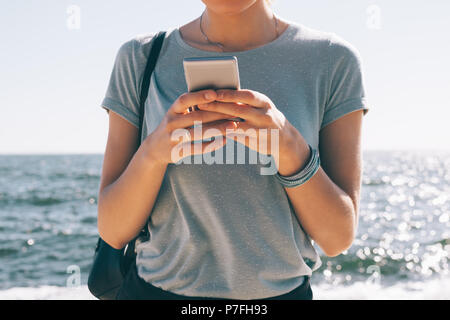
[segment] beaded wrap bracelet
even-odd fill
[[[320,166],[320,159],[318,151],[314,149],[308,144],[310,151],[310,157],[307,163],[303,169],[293,175],[289,176],[282,176],[277,172],[275,176],[277,179],[284,187],[291,188],[299,186],[307,182],[318,170]]]

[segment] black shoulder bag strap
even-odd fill
[[[142,81],[140,96],[140,105],[139,124],[138,145],[142,143],[141,139],[143,127],[143,123],[145,110],[145,102],[147,98],[148,94],[151,76],[154,70],[165,36],[166,32],[162,31],[157,34],[157,35],[152,46],[144,73]]]

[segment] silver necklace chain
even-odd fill
[[[213,45],[218,46],[221,48],[222,52],[224,52],[224,45],[219,42],[213,42],[209,40],[202,27],[202,19],[204,12],[203,12],[200,18],[200,30],[202,34],[207,42]],[[275,15],[274,13],[273,15],[274,21],[276,34],[276,38],[280,37],[279,36],[278,27],[278,20]]]

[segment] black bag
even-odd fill
[[[147,224],[139,235],[134,239],[123,249],[116,249],[110,246],[99,237],[95,251],[93,265],[88,278],[88,287],[91,293],[96,297],[102,300],[113,300],[115,299],[126,274],[131,264],[136,257],[135,247],[135,243],[138,238],[143,237],[148,239]],[[151,75],[155,67],[162,45],[166,33],[162,31],[157,34],[151,49],[143,77],[140,98],[140,121],[138,138],[140,146],[141,140],[142,130],[144,115],[144,104],[148,94]]]

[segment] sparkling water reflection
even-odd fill
[[[450,209],[450,154],[443,152],[364,152],[364,160],[358,232],[352,247],[338,257],[328,258],[322,255],[323,266],[312,277],[312,285],[331,284],[349,285],[361,280],[381,285],[390,285],[404,280],[426,282],[438,277],[448,277],[448,258],[450,251],[449,221]],[[68,275],[66,270],[69,265],[79,265],[81,272],[81,282],[85,285],[92,260],[92,256],[97,238],[96,219],[97,193],[100,179],[102,155],[64,155],[60,156],[0,156],[0,289],[48,285],[65,286]]]

